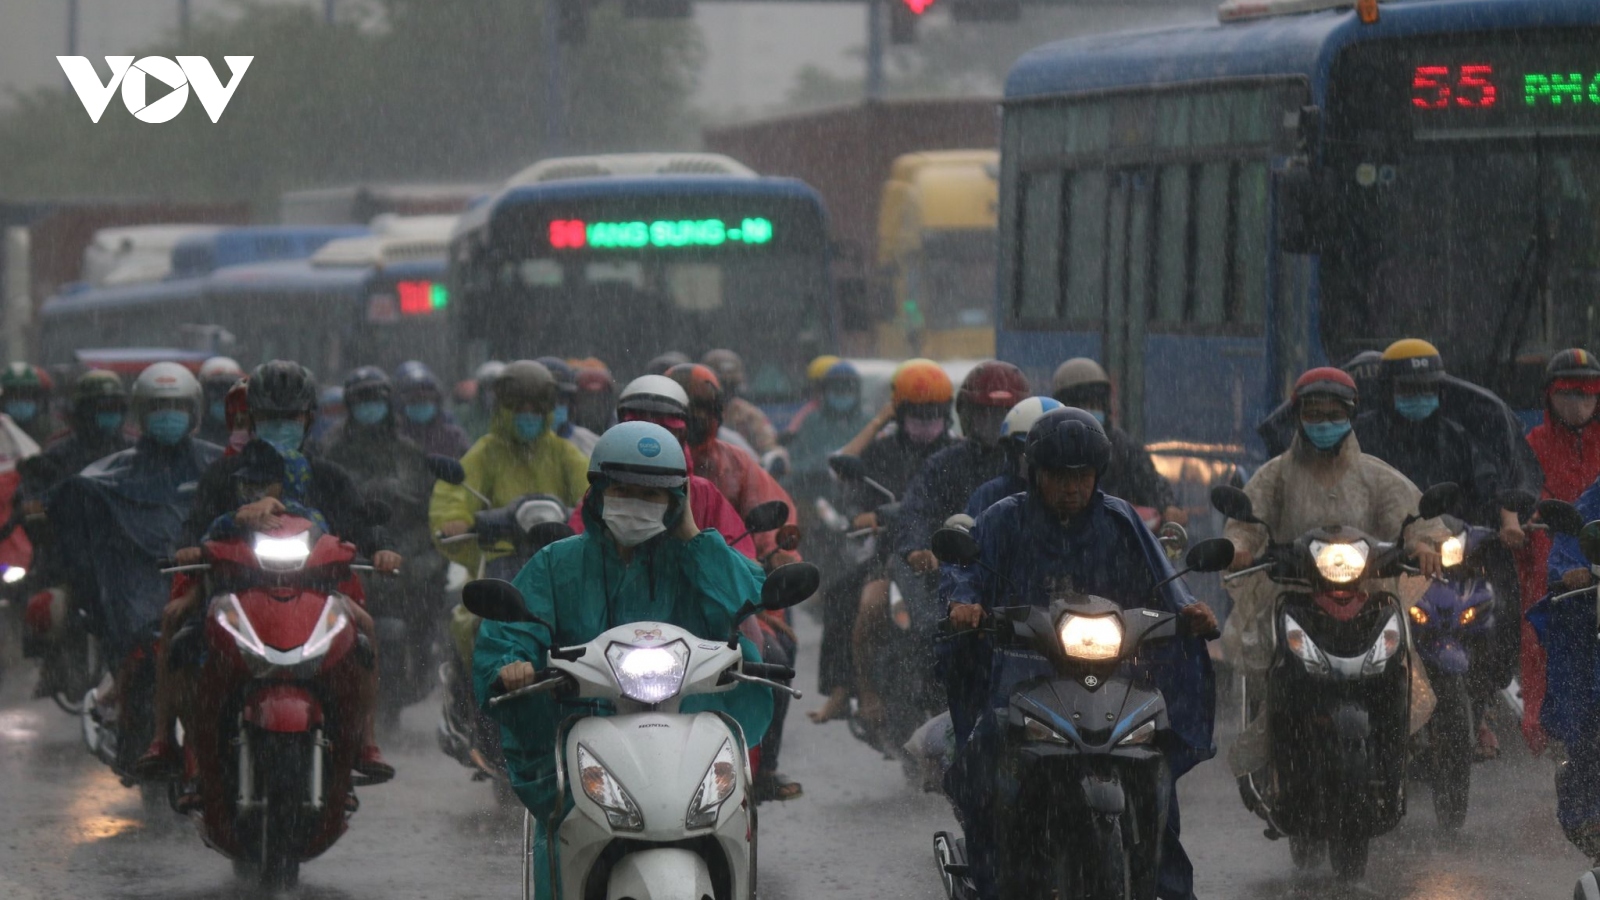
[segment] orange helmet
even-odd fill
[[[684,363],[673,366],[666,372],[667,376],[682,386],[689,399],[691,408],[708,411],[720,422],[722,417],[723,393],[720,381],[714,371],[706,365],[693,363]]]
[[[891,401],[897,407],[906,404],[918,405],[925,404],[949,404],[953,397],[953,383],[939,364],[927,359],[915,358],[902,363],[895,371],[891,379]]]

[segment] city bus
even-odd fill
[[[1155,448],[1192,459],[1253,459],[1263,452],[1253,430],[1301,371],[1411,336],[1439,345],[1448,370],[1499,392],[1518,407],[1537,406],[1537,374],[1552,348],[1595,344],[1600,231],[1593,226],[1600,194],[1600,81],[1591,57],[1600,43],[1600,4],[1590,0],[1419,0],[1351,5],[1330,0],[1238,0],[1222,7],[1217,24],[1078,38],[1045,46],[1023,56],[1008,75],[1003,108],[997,351],[1042,381],[1062,358],[1081,355],[1099,358],[1115,380],[1118,422]]]
[[[801,396],[806,361],[835,347],[837,319],[830,283],[827,229],[823,204],[812,188],[794,179],[762,177],[728,158],[709,154],[626,154],[543,161],[516,177],[496,196],[463,214],[451,242],[451,285],[456,297],[453,321],[479,358],[517,359],[543,355],[600,358],[622,379],[638,374],[653,356],[676,349],[696,358],[709,349],[728,346],[744,355],[752,398],[765,404],[792,401]]]
[[[879,326],[877,349],[881,356],[898,359],[916,356],[938,359],[985,359],[994,355],[993,294],[996,260],[999,153],[995,150],[947,150],[910,153],[894,159],[879,208],[878,267],[892,295],[893,318]]]

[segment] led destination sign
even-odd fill
[[[1418,137],[1455,137],[1546,134],[1554,136],[1600,133],[1600,48],[1565,45],[1553,47],[1469,48],[1416,52],[1406,69],[1412,129]]]
[[[551,220],[548,227],[549,246],[556,250],[600,250],[710,248],[727,245],[758,246],[771,244],[774,238],[774,224],[769,218],[749,217],[732,221],[715,218],[693,219],[662,219],[651,221],[587,221],[579,219]]]

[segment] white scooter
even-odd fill
[[[551,649],[549,664],[534,684],[490,698],[491,706],[535,693],[554,692],[566,699],[602,700],[615,704],[616,716],[568,718],[558,731],[556,777],[562,792],[573,786],[571,812],[558,811],[548,823],[550,879],[556,897],[573,900],[596,896],[602,884],[606,900],[749,900],[756,895],[756,821],[747,741],[736,721],[720,713],[680,713],[683,697],[729,691],[745,681],[800,696],[800,692],[778,682],[794,678],[792,668],[744,662],[735,632],[728,640],[707,639],[665,622],[638,622],[612,628],[585,645]],[[546,624],[528,612],[520,592],[504,581],[484,579],[466,585],[462,598],[467,609],[487,620]],[[821,579],[815,565],[796,563],[780,567],[767,576],[759,608],[771,611],[793,606],[815,592]],[[523,898],[533,899],[533,830],[529,812],[524,815]],[[738,618],[759,611],[751,604]]]

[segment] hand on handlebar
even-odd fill
[[[878,521],[876,513],[872,511],[868,511],[859,514],[852,520],[851,527],[856,530],[865,529],[876,529],[878,525]]]
[[[537,677],[537,671],[531,662],[523,661],[518,661],[502,667],[499,674],[499,679],[508,692],[522,688],[534,683]]]
[[[174,558],[176,566],[186,566],[199,564],[203,558],[203,550],[199,547],[187,547],[177,550]]]
[[[1513,521],[1502,526],[1499,532],[1499,539],[1503,545],[1513,550],[1522,548],[1527,542],[1527,535],[1519,523]]]
[[[235,514],[235,523],[251,531],[270,531],[277,528],[281,523],[278,515],[286,513],[286,508],[277,497],[264,497],[258,500],[240,507]]]
[[[1235,548],[1234,557],[1228,568],[1229,572],[1237,572],[1252,567],[1255,563],[1255,558],[1254,554],[1247,550],[1242,548]]]
[[[1592,573],[1588,569],[1576,568],[1563,573],[1561,580],[1562,585],[1570,590],[1575,590],[1590,586],[1594,580]]]
[[[439,533],[447,538],[456,537],[469,532],[473,526],[471,522],[467,521],[451,521],[443,524],[439,529]]]
[[[1439,551],[1432,547],[1421,547],[1415,551],[1414,556],[1421,576],[1427,578],[1435,578],[1442,575],[1442,561]]]
[[[985,609],[979,604],[952,603],[949,608],[949,619],[951,626],[957,630],[971,630],[979,627],[985,615]]]
[[[1189,634],[1209,640],[1218,635],[1219,627],[1215,613],[1204,601],[1198,601],[1180,609],[1179,614],[1189,633]]]
[[[921,549],[912,552],[905,557],[906,561],[912,571],[918,574],[928,574],[937,570],[939,565],[938,561],[932,551],[927,549]]]
[[[390,574],[398,571],[403,561],[401,555],[394,551],[388,550],[382,550],[375,553],[372,560],[374,568],[383,573]]]

